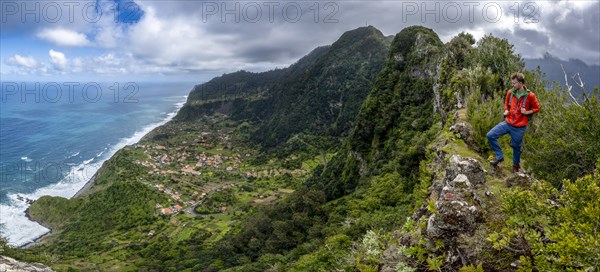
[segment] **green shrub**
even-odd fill
[[[506,226],[499,231],[491,233],[488,237],[494,248],[508,251],[517,256],[522,264],[519,271],[595,271],[600,261],[600,227],[600,176],[597,172],[594,176],[588,175],[573,182],[565,180],[563,190],[560,192],[545,182],[533,185],[531,190],[513,189],[502,196],[503,210],[510,217],[506,221]]]
[[[574,180],[582,176],[593,172],[600,153],[600,95],[600,91],[596,88],[589,99],[575,104],[566,91],[561,91],[559,86],[547,91],[541,90],[537,93],[543,109],[534,118],[530,126],[523,155],[534,172],[538,176],[551,182],[555,187],[560,188],[562,179]]]
[[[489,68],[478,67],[466,69],[457,74],[458,79],[455,80],[455,85],[460,86],[467,90],[466,101],[468,106],[467,111],[467,117],[473,129],[471,134],[476,150],[482,153],[489,151],[490,149],[486,136],[487,132],[497,124],[502,121],[502,117],[504,101],[504,95],[497,94],[494,98],[486,99],[485,94],[493,91],[494,82],[496,79]]]

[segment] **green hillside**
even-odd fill
[[[318,48],[288,68],[260,73],[238,72],[221,76],[195,88],[176,118],[148,134],[138,144],[124,148],[103,165],[92,188],[77,199],[42,197],[29,208],[29,217],[52,228],[52,234],[27,250],[11,248],[1,241],[2,254],[30,262],[40,262],[60,271],[598,271],[600,264],[600,157],[600,90],[596,89],[590,99],[574,104],[560,86],[547,90],[541,71],[524,71],[524,63],[509,41],[488,35],[477,41],[469,33],[460,33],[445,45],[431,29],[415,25],[402,30],[391,39],[369,26],[347,32],[332,45]],[[491,169],[488,160],[492,157],[485,134],[502,119],[503,101],[511,73],[523,70],[528,88],[536,93],[543,110],[533,118],[526,132],[523,154],[523,173],[512,174],[510,162]],[[500,141],[509,162],[513,154],[507,136]]]
[[[180,120],[192,120],[196,117],[206,113],[219,112],[230,115],[233,120],[247,120],[254,123],[250,139],[255,143],[267,148],[284,145],[293,135],[301,133],[323,137],[338,137],[347,135],[360,106],[367,95],[376,76],[384,64],[390,41],[378,30],[370,26],[346,32],[334,43],[330,46],[319,47],[288,68],[260,73],[251,73],[243,71],[224,75],[196,87],[191,93],[186,104],[175,119]]]

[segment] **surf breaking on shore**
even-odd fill
[[[167,115],[164,119],[158,122],[150,124],[137,131],[130,138],[124,138],[107,150],[102,150],[99,154],[89,159],[85,160],[80,164],[69,168],[68,174],[61,180],[58,183],[37,189],[32,193],[12,193],[6,194],[11,201],[6,204],[0,204],[0,235],[6,239],[10,245],[21,247],[29,244],[48,234],[51,230],[29,219],[26,214],[26,210],[30,205],[27,200],[36,200],[45,195],[69,198],[75,197],[90,187],[94,180],[96,173],[105,161],[109,159],[119,150],[128,145],[134,144],[138,142],[147,134],[154,129],[163,125],[175,117],[179,110],[185,103],[187,96],[183,96],[183,101],[179,102],[175,104],[175,110]]]

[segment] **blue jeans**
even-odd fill
[[[526,127],[514,127],[503,121],[490,130],[486,135],[488,139],[490,145],[495,154],[495,158],[498,160],[503,158],[503,152],[498,142],[498,138],[506,134],[510,134],[511,140],[511,145],[513,149],[513,164],[520,164],[521,146],[526,129]]]

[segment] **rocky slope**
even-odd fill
[[[38,263],[31,263],[21,262],[9,257],[0,256],[0,271],[5,272],[52,272],[53,270],[46,266],[42,264]]]
[[[486,238],[501,225],[505,217],[501,211],[500,196],[507,187],[517,186],[527,189],[535,182],[529,175],[522,173],[515,174],[509,173],[509,167],[491,169],[484,159],[472,150],[465,142],[470,142],[470,127],[464,118],[464,110],[458,111],[451,127],[437,138],[429,149],[431,160],[427,167],[432,176],[432,180],[427,197],[420,208],[414,212],[402,229],[396,231],[383,256],[384,261],[380,271],[391,272],[411,267],[426,271],[423,262],[443,271],[458,271],[463,267],[471,265],[476,266],[480,264],[485,271],[495,271],[512,268],[504,266],[508,263],[517,264],[518,256],[508,262],[499,262],[490,258],[494,250]]]

